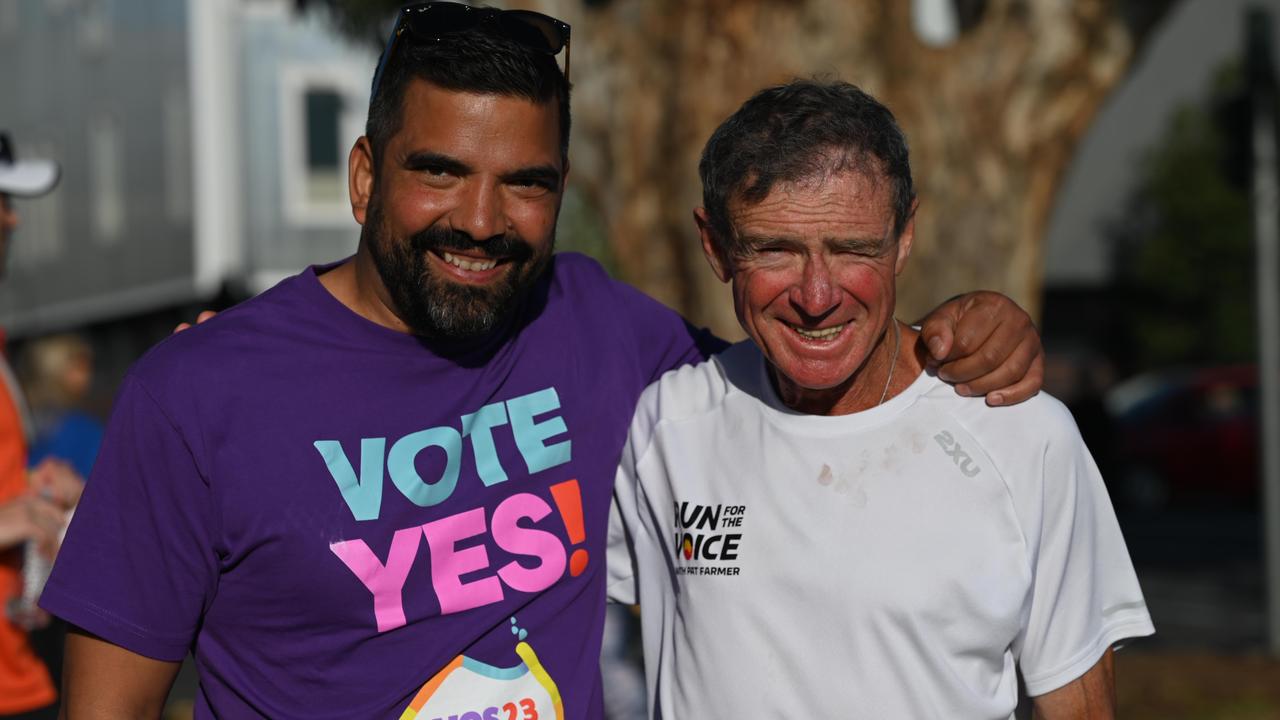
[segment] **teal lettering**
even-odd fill
[[[560,408],[560,402],[554,387],[509,400],[506,404],[516,444],[531,474],[536,473],[570,462],[571,458],[571,441],[567,439],[550,445],[544,444],[547,439],[568,432],[564,420],[559,416],[550,417],[541,422],[535,422],[534,417]]]
[[[393,445],[387,457],[387,470],[396,486],[405,497],[421,507],[431,507],[447,500],[456,488],[459,474],[462,440],[458,431],[448,426],[430,428],[406,435]],[[421,451],[432,446],[442,448],[446,455],[446,465],[438,481],[431,483],[424,481],[415,468],[415,459]]]
[[[571,462],[571,439],[547,442],[568,432],[565,422],[560,413],[547,415],[562,408],[556,390],[551,387],[506,401],[486,404],[476,412],[461,416],[461,432],[450,426],[434,427],[411,433],[395,441],[387,453],[387,438],[363,438],[360,442],[359,474],[355,470],[339,440],[321,440],[313,442],[356,521],[379,519],[384,474],[388,475],[404,497],[422,508],[444,503],[453,493],[459,480],[464,437],[470,437],[477,473],[485,486],[490,487],[509,480],[495,446],[494,428],[509,424],[515,444],[531,475]],[[417,459],[430,446],[444,450],[444,467],[438,478],[428,482],[419,473]]]
[[[486,405],[476,412],[462,417],[462,436],[470,436],[478,474],[486,487],[503,482],[508,479],[498,457],[491,432],[493,428],[507,423],[507,412],[502,402]]]
[[[339,441],[331,440],[314,441],[314,446],[320,454],[356,521],[375,520],[379,517],[383,481],[385,438],[363,438],[361,442],[360,458],[361,470],[357,476]]]

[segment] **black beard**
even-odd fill
[[[438,340],[468,340],[484,336],[507,323],[515,314],[549,263],[553,248],[551,241],[540,252],[518,235],[510,233],[476,242],[468,233],[437,226],[429,227],[402,241],[392,238],[383,225],[380,203],[376,197],[371,199],[360,242],[366,244],[383,283],[389,293],[397,315],[415,335]],[[427,252],[454,250],[463,252],[477,250],[512,266],[503,278],[492,286],[476,286],[456,283],[433,274],[428,265]]]

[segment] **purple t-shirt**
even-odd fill
[[[609,277],[582,255],[558,254],[509,339],[473,356],[445,359],[411,336],[388,330],[351,312],[324,289],[313,268],[198,327],[165,340],[136,364],[122,385],[97,464],[41,601],[46,610],[120,646],[153,658],[177,662],[192,650],[201,676],[196,717],[408,718],[462,720],[597,718],[602,716],[598,660],[603,613],[607,519],[614,474],[636,400],[645,386],[669,368],[699,359],[716,345],[657,302]]]

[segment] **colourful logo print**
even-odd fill
[[[512,617],[512,632],[521,638],[514,650],[522,662],[510,668],[500,668],[460,655],[427,682],[400,716],[400,720],[564,720],[563,705],[557,686],[541,664],[532,648],[524,639],[526,632],[517,628]]]

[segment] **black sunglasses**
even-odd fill
[[[567,81],[569,74],[570,25],[555,18],[538,12],[522,10],[504,10],[487,7],[476,7],[456,2],[426,2],[409,5],[402,8],[382,54],[372,82],[371,99],[376,98],[382,76],[400,38],[407,33],[411,41],[423,43],[439,43],[448,35],[468,31],[483,24],[501,36],[532,50],[552,56],[565,51],[564,75]]]

